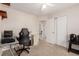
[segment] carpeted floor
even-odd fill
[[[30,52],[28,55],[27,52],[24,51],[21,55],[22,56],[76,56],[78,55],[70,52],[68,54],[67,49],[64,48],[60,46],[55,45],[48,43],[45,41],[40,41],[38,45],[33,47],[31,47]],[[2,55],[5,56],[12,56],[12,55],[9,50],[8,51],[4,51]],[[18,56],[17,55],[13,49],[13,52],[14,56]]]

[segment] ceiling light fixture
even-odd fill
[[[50,3],[46,3],[48,6],[53,7],[56,5]]]
[[[43,4],[41,9],[44,10],[46,8],[48,7],[46,6],[53,7],[54,7],[54,4],[45,3],[47,4]]]
[[[45,3],[42,7],[43,9],[46,8],[47,5]]]
[[[42,6],[42,10],[44,10],[47,6],[48,5],[44,4]]]

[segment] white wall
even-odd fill
[[[33,35],[34,33],[34,45],[37,45],[39,40],[39,22],[38,18],[34,15],[29,14],[16,10],[9,7],[7,7],[3,5],[0,4],[0,9],[6,11],[7,11],[7,16],[8,18],[4,20],[1,21],[0,19],[0,26],[1,24],[0,29],[2,33],[4,30],[13,30],[15,36],[18,36],[18,34],[23,27],[25,27],[29,29],[29,32],[30,30]]]

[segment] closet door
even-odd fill
[[[62,16],[64,17],[58,17],[57,20],[57,30],[56,28],[57,32],[57,40],[56,40],[58,45],[62,46],[67,47],[67,20],[66,16]]]

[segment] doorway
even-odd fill
[[[45,30],[46,21],[40,21],[39,28],[39,32],[40,38],[41,40],[45,40],[46,39]]]

